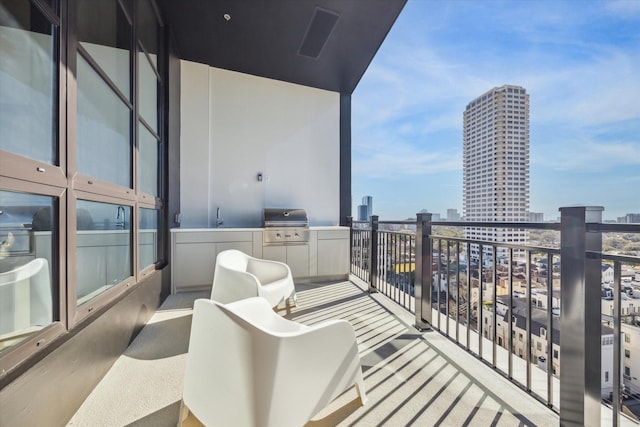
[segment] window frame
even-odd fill
[[[131,24],[130,94],[124,94],[80,43],[77,36],[76,0],[54,0],[52,9],[42,0],[28,0],[51,22],[54,51],[51,66],[55,74],[55,84],[50,97],[55,116],[52,128],[53,164],[49,164],[0,149],[0,190],[12,191],[57,197],[57,239],[53,244],[56,260],[55,272],[58,282],[54,312],[59,319],[3,352],[0,358],[0,379],[23,364],[30,363],[53,342],[69,332],[77,331],[95,319],[115,302],[134,290],[143,280],[168,264],[167,240],[168,234],[166,206],[167,172],[166,86],[167,60],[164,24],[154,0],[147,0],[157,20],[157,37],[158,49],[156,66],[150,61],[157,78],[157,130],[153,130],[139,114],[138,55],[142,52],[149,59],[141,41],[137,20],[137,8],[124,0],[114,0]],[[96,73],[130,110],[131,188],[103,181],[77,171],[77,99],[78,89],[75,77],[78,55],[82,56]],[[76,303],[76,267],[77,233],[76,204],[78,200],[111,203],[131,208],[131,275],[79,307]],[[158,196],[139,192],[138,172],[139,168],[138,147],[139,142],[138,127],[139,122],[150,131],[158,143]],[[141,208],[157,210],[158,214],[158,236],[156,262],[141,269],[139,265],[139,212]]]

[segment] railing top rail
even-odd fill
[[[492,228],[538,229],[541,230],[551,230],[560,231],[562,225],[558,222],[496,222],[486,221],[482,222],[468,221],[431,221],[428,223],[432,226],[459,227]],[[588,230],[594,232],[603,232],[640,233],[640,223],[587,223]],[[380,224],[415,225],[416,220],[386,220],[377,222]],[[370,224],[370,221],[355,221],[354,219],[353,224]]]
[[[598,259],[610,261],[616,261],[627,264],[640,265],[640,257],[636,256],[619,255],[613,254],[609,254],[601,252],[593,251],[586,251],[587,258],[592,259]]]
[[[414,225],[416,224],[416,220],[401,220],[397,221],[392,220],[388,221],[378,221],[379,224],[390,224],[409,225]]]
[[[429,224],[433,226],[467,227],[484,228],[511,228],[555,230],[557,231],[561,230],[560,223],[555,222],[551,223],[523,222],[482,222],[460,221],[456,222],[444,221],[430,221]]]
[[[416,225],[416,221],[414,220],[397,220],[399,221],[394,220],[391,220],[387,221],[378,221],[378,224],[397,225]],[[352,224],[369,225],[370,221],[353,221]]]
[[[589,227],[590,231],[609,232],[634,233],[640,233],[640,224],[626,223],[591,223],[586,225]]]
[[[480,244],[487,247],[526,250],[533,252],[542,252],[554,254],[560,254],[560,248],[555,248],[539,246],[531,246],[514,243],[508,243],[487,241],[468,239],[447,236],[431,235],[430,238],[435,239],[444,240],[465,243]]]

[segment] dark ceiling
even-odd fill
[[[182,59],[207,64],[211,66],[348,94],[352,93],[405,4],[405,0],[157,0],[165,23],[171,27]],[[226,13],[231,19],[225,20]]]

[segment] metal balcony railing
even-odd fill
[[[559,412],[562,425],[600,425],[602,401],[609,404],[612,425],[619,426],[627,398],[633,398],[631,379],[623,369],[624,335],[621,331],[622,266],[640,266],[640,257],[602,253],[602,233],[640,233],[640,224],[602,224],[602,208],[584,207],[561,208],[561,222],[553,223],[456,222],[431,221],[431,214],[418,214],[415,221],[380,221],[376,215],[366,222],[352,221],[351,259],[352,273],[369,284],[369,291],[382,293],[414,314],[417,329],[435,329],[472,353],[545,404]],[[613,316],[602,314],[602,263],[613,264]],[[554,246],[532,246],[518,241],[531,230],[549,230],[559,233],[559,244]],[[497,234],[503,242],[476,238],[478,231]],[[464,238],[445,235],[443,230],[452,228],[466,230]]]

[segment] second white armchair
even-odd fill
[[[225,304],[247,298],[258,296],[267,300],[272,307],[276,307],[290,297],[297,303],[295,288],[290,268],[287,264],[280,262],[255,258],[248,255],[238,250],[227,250],[219,253],[216,259],[211,299]]]
[[[224,305],[207,299],[195,300],[184,382],[182,420],[191,412],[206,426],[287,427],[301,427],[345,390],[355,385],[362,404],[367,401],[354,327],[345,320],[331,320],[310,326],[287,320],[275,313],[263,298],[251,298]]]

